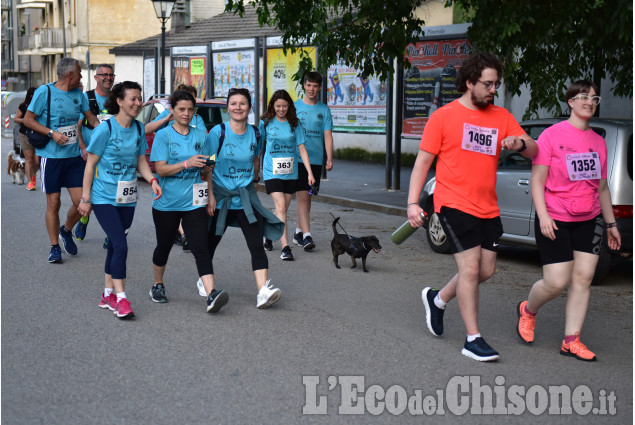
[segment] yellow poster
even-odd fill
[[[289,52],[285,55],[282,48],[277,49],[267,49],[267,103],[275,91],[283,89],[287,91],[295,102],[304,96],[303,89],[301,82],[294,81],[292,77],[298,71],[300,59],[300,52],[293,53]],[[316,63],[316,51],[314,47],[306,47],[301,49],[308,52],[314,64]]]
[[[197,75],[204,75],[205,73],[205,58],[190,58],[190,73],[192,76]]]

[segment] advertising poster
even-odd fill
[[[207,77],[208,73],[207,68],[208,58],[206,46],[189,46],[185,47],[173,47],[171,56],[172,66],[172,91],[180,84],[186,84],[194,86],[197,91],[197,97],[204,99],[208,96],[208,88]]]
[[[300,53],[293,53],[289,52],[286,56],[281,48],[267,49],[267,105],[273,93],[277,90],[285,89],[294,101],[302,98],[304,94],[303,88],[301,82],[294,81],[292,77],[299,70]],[[309,53],[314,65],[317,59],[315,47],[307,47],[301,49]]]
[[[155,94],[155,58],[144,58],[144,64],[143,91],[144,99],[147,100]]]
[[[327,72],[327,102],[332,114],[334,131],[353,132],[357,131],[383,133],[386,128],[386,84],[373,76],[363,78],[357,69],[339,63],[329,68]]]
[[[245,88],[249,90],[253,100],[255,95],[254,53],[254,50],[241,50],[243,51],[215,52],[213,56],[214,90],[214,96],[225,97],[230,88]]]
[[[467,40],[463,39],[425,41],[408,44],[405,54],[411,64],[411,68],[407,69],[404,76],[403,137],[420,138],[429,116],[438,108],[460,97],[463,94],[456,90],[455,83],[457,72],[463,60],[471,53],[472,49]]]

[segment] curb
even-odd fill
[[[395,206],[365,201],[354,200],[352,199],[329,195],[318,194],[314,201],[325,203],[342,206],[378,212],[397,216],[406,217],[406,214],[404,209]],[[257,184],[257,191],[266,193],[265,185],[262,183]]]

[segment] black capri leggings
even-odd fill
[[[208,215],[205,206],[188,211],[162,211],[152,208],[152,213],[155,226],[157,245],[153,254],[153,264],[161,268],[166,265],[179,226],[179,222],[182,221],[182,226],[192,253],[194,256],[199,276],[209,275],[213,273],[213,269],[208,251],[207,236]]]
[[[235,210],[229,209],[226,223],[224,231],[227,227],[227,223],[235,219],[239,224],[242,231],[251,255],[252,266],[252,270],[268,269],[268,259],[263,246],[263,216],[254,210],[257,221],[250,224],[243,209]],[[213,258],[216,249],[222,238],[222,236],[215,235],[216,224],[219,210],[216,211],[211,221],[208,241],[210,258]]]

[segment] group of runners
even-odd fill
[[[212,128],[208,134],[195,113],[195,89],[181,86],[170,97],[170,110],[143,128],[136,119],[143,104],[141,86],[128,80],[113,86],[114,74],[110,64],[97,67],[97,96],[82,94],[78,88],[81,77],[78,61],[66,57],[58,64],[58,82],[37,89],[24,117],[24,125],[52,140],[43,148],[35,150],[40,157],[42,188],[47,196],[46,224],[51,241],[50,263],[61,262],[61,246],[72,256],[78,252],[70,229],[80,241],[85,235],[89,214],[93,211],[108,238],[104,290],[99,304],[124,319],[135,316],[125,293],[127,239],[137,199],[137,172],[150,183],[154,195],[152,212],[156,230],[156,246],[153,256],[154,283],[149,293],[153,302],[167,303],[164,273],[175,236],[181,226],[197,265],[199,293],[207,298],[207,312],[216,313],[229,301],[229,294],[216,286],[212,259],[228,225],[240,227],[249,248],[257,289],[256,307],[265,309],[281,299],[281,291],[270,283],[266,250],[273,250],[273,241],[281,240],[281,260],[294,259],[287,235],[287,213],[292,195],[296,194],[298,223],[291,240],[308,252],[315,247],[310,228],[311,190],[318,190],[323,162],[330,171],[333,151],[332,121],[328,107],[318,100],[322,84],[321,74],[311,71],[304,76],[304,98],[294,102],[285,90],[275,91],[257,126],[247,123],[253,102],[247,89],[231,88],[227,96],[228,121]],[[464,95],[432,113],[425,127],[410,181],[407,212],[412,227],[422,226],[425,217],[418,201],[427,173],[436,157],[435,210],[447,235],[459,271],[440,291],[428,286],[421,291],[428,330],[438,337],[444,333],[443,318],[447,304],[456,296],[467,334],[462,354],[479,361],[494,361],[500,356],[481,336],[478,324],[478,286],[494,274],[498,241],[503,232],[496,197],[496,170],[501,149],[513,150],[534,161],[531,189],[536,209],[536,235],[544,277],[534,284],[527,298],[518,304],[517,334],[527,343],[533,342],[536,314],[543,305],[569,288],[564,336],[559,353],[591,362],[597,358],[580,340],[601,239],[596,234],[606,229],[610,249],[619,249],[621,241],[614,219],[606,177],[606,144],[588,125],[600,101],[599,88],[584,79],[571,84],[565,98],[571,112],[569,119],[546,130],[535,143],[506,109],[493,105],[494,96],[501,83],[502,67],[495,55],[475,52],[464,61],[457,76],[457,89]],[[259,182],[261,153],[265,186],[275,205],[275,215],[260,203],[254,186]],[[73,201],[63,225],[59,226],[60,187],[67,187]],[[145,132],[156,131],[150,159],[155,163],[156,177],[145,160]],[[572,172],[579,164],[586,164],[582,172]]]

